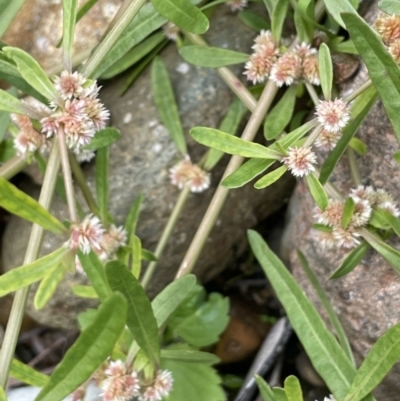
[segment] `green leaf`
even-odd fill
[[[256,382],[259,388],[263,401],[276,401],[276,399],[273,392],[271,388],[265,380],[261,377],[256,374],[255,377]]]
[[[99,298],[104,301],[110,296],[111,290],[108,284],[103,265],[99,259],[96,253],[92,251],[88,254],[84,254],[79,249],[77,254],[83,268]]]
[[[250,230],[248,235],[252,250],[260,263],[279,300],[283,306],[291,323],[314,367],[333,393],[336,399],[343,399],[355,374],[355,369],[332,334],[326,327],[315,308],[294,279],[280,260],[267,246],[260,235]]]
[[[0,401],[7,401],[7,398],[4,390],[0,385]]]
[[[346,230],[353,216],[355,209],[355,203],[352,197],[348,197],[350,198],[347,198],[344,205],[343,212],[341,220],[341,227],[345,230]]]
[[[48,383],[41,391],[34,401],[60,401],[70,394],[88,379],[98,368],[110,354],[122,331],[125,325],[127,304],[124,298],[121,294],[112,294],[105,302],[101,304],[97,313],[94,322],[81,332],[80,336],[66,353],[52,374]]]
[[[274,107],[267,115],[264,125],[264,135],[267,140],[271,140],[274,139],[280,135],[289,123],[292,117],[296,100],[297,85],[291,85],[286,91],[282,97],[279,101]]]
[[[323,42],[319,48],[318,55],[318,68],[321,84],[321,86],[325,100],[330,100],[332,95],[333,71],[332,60],[329,47]]]
[[[344,276],[352,271],[362,260],[366,253],[370,247],[369,244],[363,241],[362,243],[352,250],[342,263],[340,267],[328,278],[331,279],[336,279]]]
[[[373,390],[383,379],[389,372],[395,364],[400,358],[400,323],[398,323],[385,332],[377,341],[373,346],[365,358],[362,364],[358,370],[354,378],[350,388],[345,398],[345,401],[357,401],[361,400]]]
[[[0,1],[0,37],[3,36],[20,9],[22,7],[26,0],[11,0],[13,1],[5,0]]]
[[[355,45],[367,67],[371,79],[381,98],[398,140],[400,143],[400,117],[397,106],[400,101],[400,68],[389,53],[374,30],[367,25],[361,18],[356,15],[350,14],[343,14],[343,18],[346,23],[346,26]]]
[[[210,365],[216,364],[220,362],[220,359],[216,355],[211,353],[188,349],[162,349],[161,352],[161,359],[165,359],[184,362],[189,363],[199,363],[203,364]]]
[[[143,199],[143,195],[139,194],[134,201],[132,205],[128,215],[125,222],[124,228],[127,232],[128,234],[128,238],[127,243],[130,244],[132,243],[133,237],[136,230],[136,227],[139,216],[140,210],[142,203]]]
[[[10,375],[14,378],[24,383],[34,386],[38,387],[42,387],[46,385],[49,380],[49,376],[46,375],[37,371],[28,365],[21,362],[16,359],[13,359],[10,371]]]
[[[349,143],[349,147],[353,149],[355,151],[362,156],[366,154],[367,148],[366,144],[361,140],[357,138],[353,137],[350,141]]]
[[[377,94],[374,87],[370,87],[355,100],[351,108],[351,112],[353,120],[344,128],[343,134],[335,147],[329,155],[322,166],[319,179],[323,186],[328,180],[339,160],[345,151],[348,145],[372,106],[375,102],[377,98]]]
[[[244,53],[240,53],[232,50],[215,47],[192,45],[183,47],[179,51],[179,53],[185,61],[197,66],[212,68],[218,68],[230,65],[244,63],[249,60],[249,55]]]
[[[153,62],[151,72],[151,77],[153,98],[162,121],[176,145],[178,149],[184,157],[187,153],[187,147],[177,105],[167,69],[161,58],[156,57]]]
[[[55,233],[65,233],[67,230],[61,222],[35,200],[20,190],[0,176],[0,206],[7,210],[11,213],[39,225],[45,229]]]
[[[109,189],[108,176],[109,154],[109,147],[102,147],[97,151],[96,158],[95,178],[96,184],[96,191],[97,199],[100,215],[102,221],[107,221],[108,211],[108,203]]]
[[[321,183],[316,176],[312,173],[306,176],[307,183],[311,194],[318,207],[324,211],[328,204],[328,197]]]
[[[199,143],[219,150],[229,154],[240,155],[238,156],[280,160],[283,156],[278,152],[258,144],[253,143],[212,128],[202,127],[195,127],[190,130],[191,136]]]
[[[64,66],[67,70],[71,70],[71,57],[74,38],[75,27],[77,12],[77,0],[63,0],[63,56]]]
[[[400,236],[400,219],[399,219],[386,210],[383,209],[379,209],[379,211],[384,220],[389,224],[396,234],[398,236]]]
[[[52,270],[45,275],[40,284],[36,292],[34,299],[34,305],[37,310],[42,309],[46,304],[54,293],[58,285],[63,278],[67,272],[67,270],[64,266],[60,265],[56,265]]]
[[[159,293],[152,302],[152,306],[158,327],[162,327],[166,322],[170,316],[176,309],[186,298],[196,285],[196,276],[189,274],[178,279],[172,282]]]
[[[141,251],[142,260],[151,261],[158,261],[158,259],[154,253],[148,250],[142,248]]]
[[[279,43],[281,39],[283,24],[287,16],[288,8],[289,4],[289,0],[280,0],[274,5],[273,13],[271,19],[272,23],[271,29],[272,35],[276,42]]]
[[[398,152],[395,152],[393,156],[394,156],[395,161],[399,164],[400,164],[400,151],[396,151]]]
[[[140,238],[135,235],[133,239],[132,248],[132,258],[131,271],[134,276],[138,279],[140,276],[141,270],[142,250],[142,246]]]
[[[285,149],[287,149],[295,144],[301,139],[302,139],[305,134],[317,125],[317,121],[314,119],[304,124],[293,131],[284,136],[276,142],[278,143]],[[270,148],[277,149],[277,147],[273,143]]]
[[[308,43],[312,42],[315,29],[316,24],[315,17],[314,5],[314,1],[310,0],[300,0],[297,5],[294,15],[294,20],[297,34],[301,43],[304,42]]]
[[[257,181],[254,186],[257,189],[261,189],[271,185],[277,181],[288,169],[288,167],[284,165],[280,167],[267,174]]]
[[[273,12],[276,5],[279,1],[280,0],[263,0],[264,3],[267,9],[268,13],[270,17],[271,18],[272,18]]]
[[[160,359],[160,348],[157,322],[153,312],[151,304],[147,297],[143,288],[138,281],[128,269],[128,268],[118,261],[111,261],[106,264],[106,276],[112,290],[121,292],[127,300],[128,304],[127,324],[139,346],[145,353],[150,360],[157,363]]]
[[[0,110],[12,113],[23,114],[27,114],[25,105],[15,97],[5,91],[1,89],[0,90]]]
[[[324,0],[324,3],[328,11],[339,25],[343,28],[348,28],[346,22],[341,18],[343,17],[342,13],[352,13],[353,15],[357,15],[356,9],[353,6],[349,0]]]
[[[47,75],[34,58],[24,51],[20,49],[11,47],[3,47],[3,52],[16,63],[18,69],[22,77],[34,88],[47,99],[52,100],[57,99],[58,95],[56,90]]]
[[[255,158],[257,159],[251,159],[247,161],[242,165],[233,173],[227,177],[223,180],[221,185],[228,188],[237,188],[242,186],[249,182],[269,168],[273,164],[277,161],[275,160],[261,159]]]
[[[341,324],[339,319],[334,310],[326,294],[314,273],[310,267],[307,260],[303,254],[297,249],[297,254],[302,266],[305,273],[308,279],[315,291],[317,295],[319,300],[323,306],[326,311],[330,321],[336,333],[336,335],[341,345],[347,356],[354,366],[356,367],[353,354],[348,340],[345,332]]]
[[[288,401],[303,401],[302,389],[301,388],[299,381],[295,376],[291,375],[287,377],[286,378],[284,382],[284,387],[285,391]]]
[[[34,262],[15,268],[0,276],[0,297],[24,287],[42,279],[54,266],[59,264],[61,260],[69,251],[66,247],[62,247],[43,257],[38,259]]]
[[[378,5],[380,9],[388,14],[393,14],[400,15],[400,5],[398,1],[396,0],[383,0],[379,2]]]
[[[76,285],[72,287],[72,292],[76,295],[83,298],[88,298],[95,299],[99,298],[97,293],[93,286],[78,285]]]
[[[196,7],[187,0],[151,0],[154,7],[160,14],[183,30],[198,34],[203,34],[209,29],[209,22],[206,16]]]
[[[247,26],[257,32],[259,32],[262,30],[268,30],[270,29],[270,25],[264,18],[259,15],[247,10],[241,10],[238,15],[240,20]]]
[[[12,138],[8,138],[0,142],[0,162],[4,163],[16,156],[16,150],[14,146],[14,141]],[[5,113],[7,117],[10,114],[6,113]],[[7,126],[6,124],[5,131],[7,131]],[[0,123],[1,125],[1,120]]]
[[[278,387],[274,387],[273,390],[274,397],[275,397],[277,401],[288,401],[288,399],[286,395],[286,393],[284,389]]]
[[[108,127],[96,132],[96,133],[89,144],[84,146],[83,149],[88,150],[94,151],[101,148],[109,146],[117,141],[121,138],[121,134],[119,130],[113,127]]]

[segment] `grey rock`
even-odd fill
[[[158,115],[151,96],[150,73],[147,69],[123,98],[118,96],[118,91],[125,78],[121,78],[104,85],[101,95],[112,116],[112,124],[121,130],[122,138],[111,147],[109,176],[110,192],[110,209],[119,225],[123,222],[134,199],[141,193],[145,198],[139,221],[138,234],[146,249],[154,249],[180,191],[169,184],[168,171],[180,158],[178,153]],[[290,194],[293,184],[292,178],[288,176],[263,192],[256,190],[250,185],[231,192],[227,202],[209,238],[195,270],[200,280],[207,281],[235,260],[247,246],[246,229],[255,226],[257,222],[282,206]],[[196,125],[215,127],[219,125],[233,98],[232,93],[214,70],[192,67],[181,60],[172,44],[161,53],[170,73],[185,131]],[[164,254],[149,289],[149,294],[153,296],[172,280],[223,173],[229,157],[225,157],[213,173],[211,189],[201,194],[191,195]],[[71,292],[71,286],[80,276],[74,275],[66,278],[56,293],[51,305],[38,312],[29,302],[28,313],[43,324],[68,328],[75,325],[76,315],[86,307],[87,302],[78,300]],[[205,36],[209,43],[241,51],[248,51],[256,34],[238,21],[229,11],[227,7],[220,6],[214,14],[210,32]],[[16,219],[12,218],[4,236],[4,268],[9,269],[20,264],[29,232],[29,225]],[[200,160],[206,150],[188,137],[190,156],[195,162]],[[85,166],[85,172],[89,186],[94,189],[94,164]],[[66,207],[56,198],[52,208],[56,214],[66,218]],[[55,246],[55,238],[46,234],[43,247],[46,253]],[[241,77],[242,66],[238,66],[234,71]]]
[[[304,182],[299,182],[289,206],[289,223],[286,230],[283,253],[289,261],[295,277],[322,314],[324,310],[319,303],[312,288],[307,279],[297,258],[295,249],[299,248],[304,254],[326,291],[334,308],[338,314],[348,336],[358,363],[360,363],[377,340],[381,336],[391,327],[400,322],[400,277],[385,261],[382,257],[372,250],[368,252],[358,267],[345,277],[331,281],[327,280],[348,253],[338,250],[327,251],[322,249],[315,231],[310,227],[313,222],[313,209],[315,205]],[[356,135],[367,144],[367,152],[365,156],[357,158],[363,184],[385,189],[397,200],[400,198],[399,182],[400,178],[400,167],[395,161],[393,156],[399,146],[382,104],[379,100],[371,111]],[[397,398],[400,390],[400,363],[396,365],[374,393],[379,401],[388,401]],[[336,168],[330,180],[346,195],[353,186],[346,156],[344,156]],[[365,81],[368,74],[364,66],[354,80],[341,89],[342,94],[348,93]],[[376,1],[366,15],[368,22],[373,21],[376,14]],[[389,241],[391,246],[400,249],[400,240],[396,238]],[[319,154],[321,162],[327,155]]]

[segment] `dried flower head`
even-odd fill
[[[350,190],[350,196],[354,199],[360,198],[366,200],[371,204],[369,205],[374,206],[376,198],[376,194],[375,191],[372,186],[368,186],[360,185],[356,188]]]
[[[100,258],[105,261],[113,258],[116,252],[121,246],[125,246],[127,241],[127,232],[122,226],[116,227],[113,223],[103,234],[102,239],[100,242],[100,246],[101,250],[100,254]]]
[[[390,53],[397,64],[400,65],[400,39],[397,39],[389,45],[389,53]]]
[[[241,11],[248,5],[248,0],[230,0],[226,2],[226,5],[229,6],[232,12]]]
[[[154,386],[147,386],[144,391],[143,391],[139,397],[139,400],[142,401],[158,401],[162,399],[162,396],[157,390]]]
[[[10,114],[11,120],[12,122],[21,129],[33,128],[32,123],[29,117],[25,115],[13,113]]]
[[[73,97],[78,97],[83,91],[83,86],[86,80],[82,75],[77,72],[71,73],[64,70],[60,76],[54,76],[54,85],[56,89],[61,96],[65,100],[70,99]]]
[[[350,226],[355,227],[361,227],[366,225],[371,217],[372,209],[370,202],[368,200],[354,197],[352,197],[355,203],[355,206],[354,213],[351,220],[350,225]]]
[[[347,124],[350,119],[350,114],[349,109],[346,103],[341,99],[336,99],[334,100],[330,100],[320,101],[320,104],[316,108],[316,113],[318,117],[318,121],[320,122],[324,129],[330,132],[338,132],[344,128]]]
[[[279,58],[271,68],[270,79],[274,81],[279,88],[285,84],[290,86],[300,78],[302,73],[302,62],[301,58],[297,52],[289,50]]]
[[[338,200],[330,199],[327,206],[323,211],[317,207],[314,212],[314,216],[319,224],[327,225],[331,227],[340,226],[344,207],[344,202]]]
[[[374,201],[373,207],[375,207],[383,209],[387,211],[393,215],[393,216],[398,217],[400,216],[400,212],[396,203],[391,195],[384,190],[380,189],[376,191],[375,196],[375,203]]]
[[[360,242],[358,238],[360,235],[359,233],[350,227],[346,230],[341,227],[337,226],[338,227],[334,227],[332,233],[338,247],[342,247],[348,249],[354,248],[355,246],[359,245]]]
[[[317,230],[317,232],[318,242],[322,249],[323,250],[331,249],[335,247],[336,245],[336,240],[333,235],[333,231],[323,231]]]
[[[74,149],[74,152],[79,163],[85,162],[89,162],[95,157],[95,153],[93,151],[82,149]]]
[[[248,60],[245,65],[245,70],[243,74],[247,76],[247,80],[251,81],[255,84],[264,82],[268,77],[273,63],[272,63],[270,59],[266,57],[261,53],[256,52],[250,56],[249,62]]]
[[[178,26],[177,26],[173,23],[169,21],[162,27],[164,35],[170,40],[175,41],[179,38],[178,37],[180,30]]]
[[[302,65],[302,76],[305,81],[311,84],[316,85],[320,85],[320,81],[318,65],[318,55],[315,53],[309,53],[303,58]]]
[[[46,139],[44,135],[39,133],[32,127],[27,127],[29,128],[22,129],[19,134],[15,137],[14,142],[14,147],[17,151],[18,155],[23,157],[28,158],[36,151],[38,150],[42,153],[49,149],[49,144]]]
[[[170,371],[166,370],[161,370],[159,371],[158,371],[153,385],[156,390],[162,397],[167,396],[168,396],[172,389],[173,383],[173,379],[172,374]]]
[[[342,131],[332,132],[323,129],[314,143],[315,146],[322,149],[327,150],[333,150],[334,148],[337,144],[342,135]]]
[[[285,165],[287,165],[292,174],[297,177],[307,176],[311,171],[315,171],[313,164],[317,163],[317,158],[314,152],[312,152],[311,147],[295,147],[290,149],[289,147],[288,156],[283,158],[282,161]]]
[[[271,31],[267,30],[261,30],[259,35],[254,39],[255,44],[251,47],[256,51],[263,47],[273,49],[275,55],[278,55],[279,51],[277,48],[275,40],[273,39]]]
[[[394,14],[390,15],[384,13],[380,13],[377,18],[375,22],[375,27],[377,31],[381,36],[384,43],[388,45],[393,42],[397,39],[400,39],[400,16]]]
[[[171,183],[181,189],[187,184],[190,185],[191,192],[197,193],[205,190],[209,188],[210,184],[210,174],[203,170],[198,166],[191,163],[189,156],[187,156],[170,169],[170,175]]]

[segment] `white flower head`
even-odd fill
[[[315,146],[321,149],[326,150],[333,150],[342,136],[342,132],[341,131],[333,132],[325,130],[322,130],[318,137],[314,143]]]
[[[350,225],[353,227],[361,227],[366,225],[371,217],[372,209],[370,202],[367,200],[352,196],[353,199],[355,203],[355,206],[354,213],[351,220]]]
[[[248,5],[248,0],[230,0],[226,2],[226,5],[229,6],[232,12],[241,11]]]
[[[301,77],[302,71],[302,61],[300,56],[294,51],[289,50],[279,58],[271,68],[270,79],[275,82],[278,87],[285,85],[289,86],[296,82]]]
[[[78,97],[83,91],[83,86],[86,80],[82,75],[77,72],[71,73],[64,70],[60,76],[54,76],[54,85],[56,89],[64,100],[70,99],[73,97]]]
[[[344,202],[338,200],[330,199],[327,206],[323,211],[317,207],[314,212],[314,216],[319,224],[321,224],[332,227],[340,226],[343,214]]]
[[[289,154],[288,156],[283,158],[282,161],[285,165],[287,165],[292,174],[296,177],[300,177],[307,176],[310,172],[315,171],[313,164],[317,163],[317,158],[314,152],[312,152],[311,147],[295,147],[293,148],[289,148],[288,152]]]
[[[45,135],[39,133],[31,127],[29,127],[21,130],[19,134],[15,137],[14,142],[14,147],[17,151],[17,155],[27,158],[31,155],[37,150],[43,152],[48,149],[49,145],[46,139]]]
[[[156,390],[162,397],[167,396],[168,396],[172,389],[173,383],[173,379],[172,374],[170,371],[166,370],[161,370],[159,371],[158,371],[153,385]]]
[[[316,113],[318,117],[318,120],[325,130],[331,132],[339,132],[346,126],[350,119],[350,114],[348,106],[342,99],[338,98],[334,100],[328,100],[320,101],[320,104],[316,108]]]
[[[358,232],[353,229],[350,228],[350,227],[346,230],[339,226],[335,226],[337,227],[334,227],[332,232],[333,236],[336,241],[338,247],[342,247],[346,249],[350,249],[355,247],[360,244],[360,242],[358,238],[360,235]]]
[[[178,26],[177,26],[173,23],[169,21],[162,27],[164,35],[170,40],[175,41],[179,38],[178,37],[180,30]]]

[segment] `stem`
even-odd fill
[[[176,277],[177,278],[181,277],[191,272],[199,256],[207,238],[211,230],[215,223],[220,211],[221,210],[230,190],[219,185],[213,197],[188,250],[182,262]],[[274,82],[268,81],[265,87],[257,105],[246,126],[241,138],[248,141],[253,140],[278,90]],[[221,180],[235,171],[242,163],[244,158],[240,156],[232,156]]]
[[[9,160],[0,167],[0,177],[4,178],[8,180],[12,178],[15,175],[24,169],[28,164],[25,159],[19,156],[15,156]]]
[[[91,50],[84,50],[84,51],[77,53],[79,54],[72,55],[71,64],[72,62],[72,68],[74,68],[81,64],[84,61],[90,56],[91,52]],[[46,74],[50,76],[52,75],[61,73],[64,69],[64,65],[63,63],[59,63],[47,69],[46,70]]]
[[[356,187],[360,185],[361,185],[361,177],[358,164],[356,158],[354,150],[350,148],[347,148],[347,154],[349,165],[350,170],[353,181]]]
[[[316,106],[319,104],[319,100],[320,100],[318,95],[316,91],[315,90],[314,86],[307,82],[305,82],[305,85],[308,92],[315,106]]]
[[[57,135],[60,151],[61,162],[64,180],[66,193],[67,202],[71,223],[77,223],[79,220],[78,216],[75,196],[70,164],[69,165],[68,150],[66,144],[64,129],[62,125],[58,128],[58,133]]]
[[[365,82],[359,87],[353,91],[353,92],[343,99],[345,101],[343,102],[349,103],[361,94],[372,85],[372,81],[370,79]]]
[[[4,338],[0,353],[0,387],[5,388],[8,378],[8,376],[24,314],[30,286],[21,289],[16,292]],[[50,207],[54,192],[60,165],[60,155],[57,141],[54,141],[51,149],[42,187],[38,202],[42,206],[48,210]],[[40,225],[33,224],[23,264],[25,265],[31,263],[37,259],[42,243],[44,229]]]
[[[86,77],[91,77],[104,58],[109,52],[112,48],[125,29],[135,16],[145,2],[147,0],[132,0],[128,7],[126,8],[125,12],[121,17],[117,23],[113,26],[105,37],[96,48],[95,52],[92,55],[84,66],[82,70],[82,74]]]
[[[159,259],[166,246],[174,228],[177,221],[181,213],[190,193],[190,186],[186,185],[180,193],[176,204],[173,210],[165,227],[154,253],[158,260]],[[149,265],[141,282],[141,285],[145,288],[147,287],[153,275],[157,265],[158,261],[152,261]]]
[[[72,154],[69,155],[69,160],[72,171],[73,174],[77,183],[80,188],[89,208],[92,213],[99,216],[99,210],[96,202],[93,196],[92,192],[87,184],[86,177],[85,177],[80,165],[77,161],[75,156]]]
[[[312,145],[322,131],[323,129],[323,128],[318,122],[318,124],[307,138],[303,144],[302,147],[307,147],[312,146]]]

